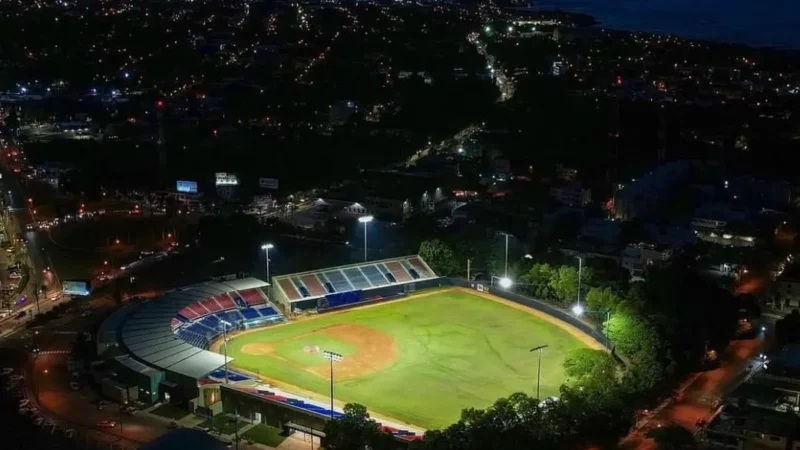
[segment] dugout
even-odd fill
[[[236,414],[255,423],[261,423],[282,429],[290,423],[304,427],[310,430],[323,430],[327,421],[328,417],[284,403],[268,399],[253,393],[245,392],[222,384],[221,389],[222,410],[227,413]]]

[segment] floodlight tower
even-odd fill
[[[334,417],[334,377],[333,362],[341,362],[343,359],[343,355],[327,350],[323,350],[323,358],[330,360],[330,418],[333,419]]]

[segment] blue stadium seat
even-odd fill
[[[242,309],[239,311],[245,319],[253,319],[258,318],[260,317],[259,312],[252,308],[245,308],[247,309]]]
[[[243,320],[242,316],[238,310],[231,310],[223,312],[217,314],[217,317],[225,320],[235,327],[240,327]]]
[[[267,306],[267,307],[258,308],[257,311],[262,317],[267,317],[272,316],[277,314],[277,312],[271,307]]]
[[[356,289],[362,289],[369,288],[373,286],[359,269],[358,267],[352,267],[348,268],[342,269],[342,272],[346,275],[348,279],[351,283]]]
[[[233,295],[235,296],[232,296],[234,301],[238,307],[243,308],[247,307],[247,305],[245,301],[239,296],[237,295]]]
[[[220,323],[218,318],[214,315],[209,315],[198,321],[209,328],[216,330],[220,327]]]
[[[360,267],[361,270],[373,286],[381,286],[389,284],[386,279],[383,275],[378,269],[375,265],[365,265]]]

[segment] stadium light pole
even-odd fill
[[[537,384],[537,400],[541,399],[540,398],[540,390],[541,368],[542,351],[549,346],[545,344],[532,348],[529,352],[534,352],[538,351],[539,354],[538,357]]]
[[[261,246],[261,249],[265,251],[266,271],[266,282],[270,284],[271,284],[270,279],[269,258],[269,250],[273,248],[274,248],[274,244],[268,243]]]
[[[364,225],[364,261],[366,262],[368,258],[367,247],[367,233],[368,223],[373,221],[374,217],[370,215],[365,216],[358,217],[358,221]]]
[[[503,279],[504,278],[508,279],[508,256],[509,234],[507,233],[503,233],[505,236],[505,254],[504,275]]]
[[[221,324],[223,328],[224,350],[224,355],[225,363],[224,361],[225,379],[225,385],[229,384],[228,367],[228,361],[227,350],[228,344],[227,331],[227,327],[233,327],[230,323],[224,320],[220,320],[220,324]]]
[[[343,360],[343,355],[331,351],[325,350],[323,352],[323,357],[329,360],[330,364],[330,403],[331,401],[330,410],[330,417],[332,421],[334,417],[334,377],[333,362],[339,362]]]
[[[578,281],[577,298],[577,305],[574,307],[583,309],[580,305],[581,286],[582,264],[583,258],[580,256],[576,256],[579,261]],[[580,315],[580,312],[575,314]]]

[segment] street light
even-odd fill
[[[539,354],[538,359],[537,382],[537,400],[541,399],[540,398],[540,388],[541,366],[542,351],[549,346],[545,344],[532,348],[529,352],[534,352],[538,351]]]
[[[343,359],[343,355],[331,351],[325,350],[323,352],[323,357],[328,360],[329,360],[330,364],[330,417],[332,421],[334,417],[334,379],[333,362],[341,362]]]
[[[225,363],[224,361],[225,378],[225,382],[226,386],[229,382],[228,371],[228,361],[227,350],[228,344],[227,331],[227,327],[234,327],[230,323],[224,320],[220,320],[220,326],[221,324],[223,329],[224,343],[224,355]]]
[[[270,283],[269,256],[269,249],[270,249],[274,248],[274,244],[268,243],[261,246],[261,249],[265,251],[266,269],[266,279],[267,283]]]
[[[374,218],[374,217],[370,215],[366,216],[362,216],[358,218],[359,222],[364,224],[364,261],[366,262],[368,257],[367,254],[367,224],[375,219]]]

